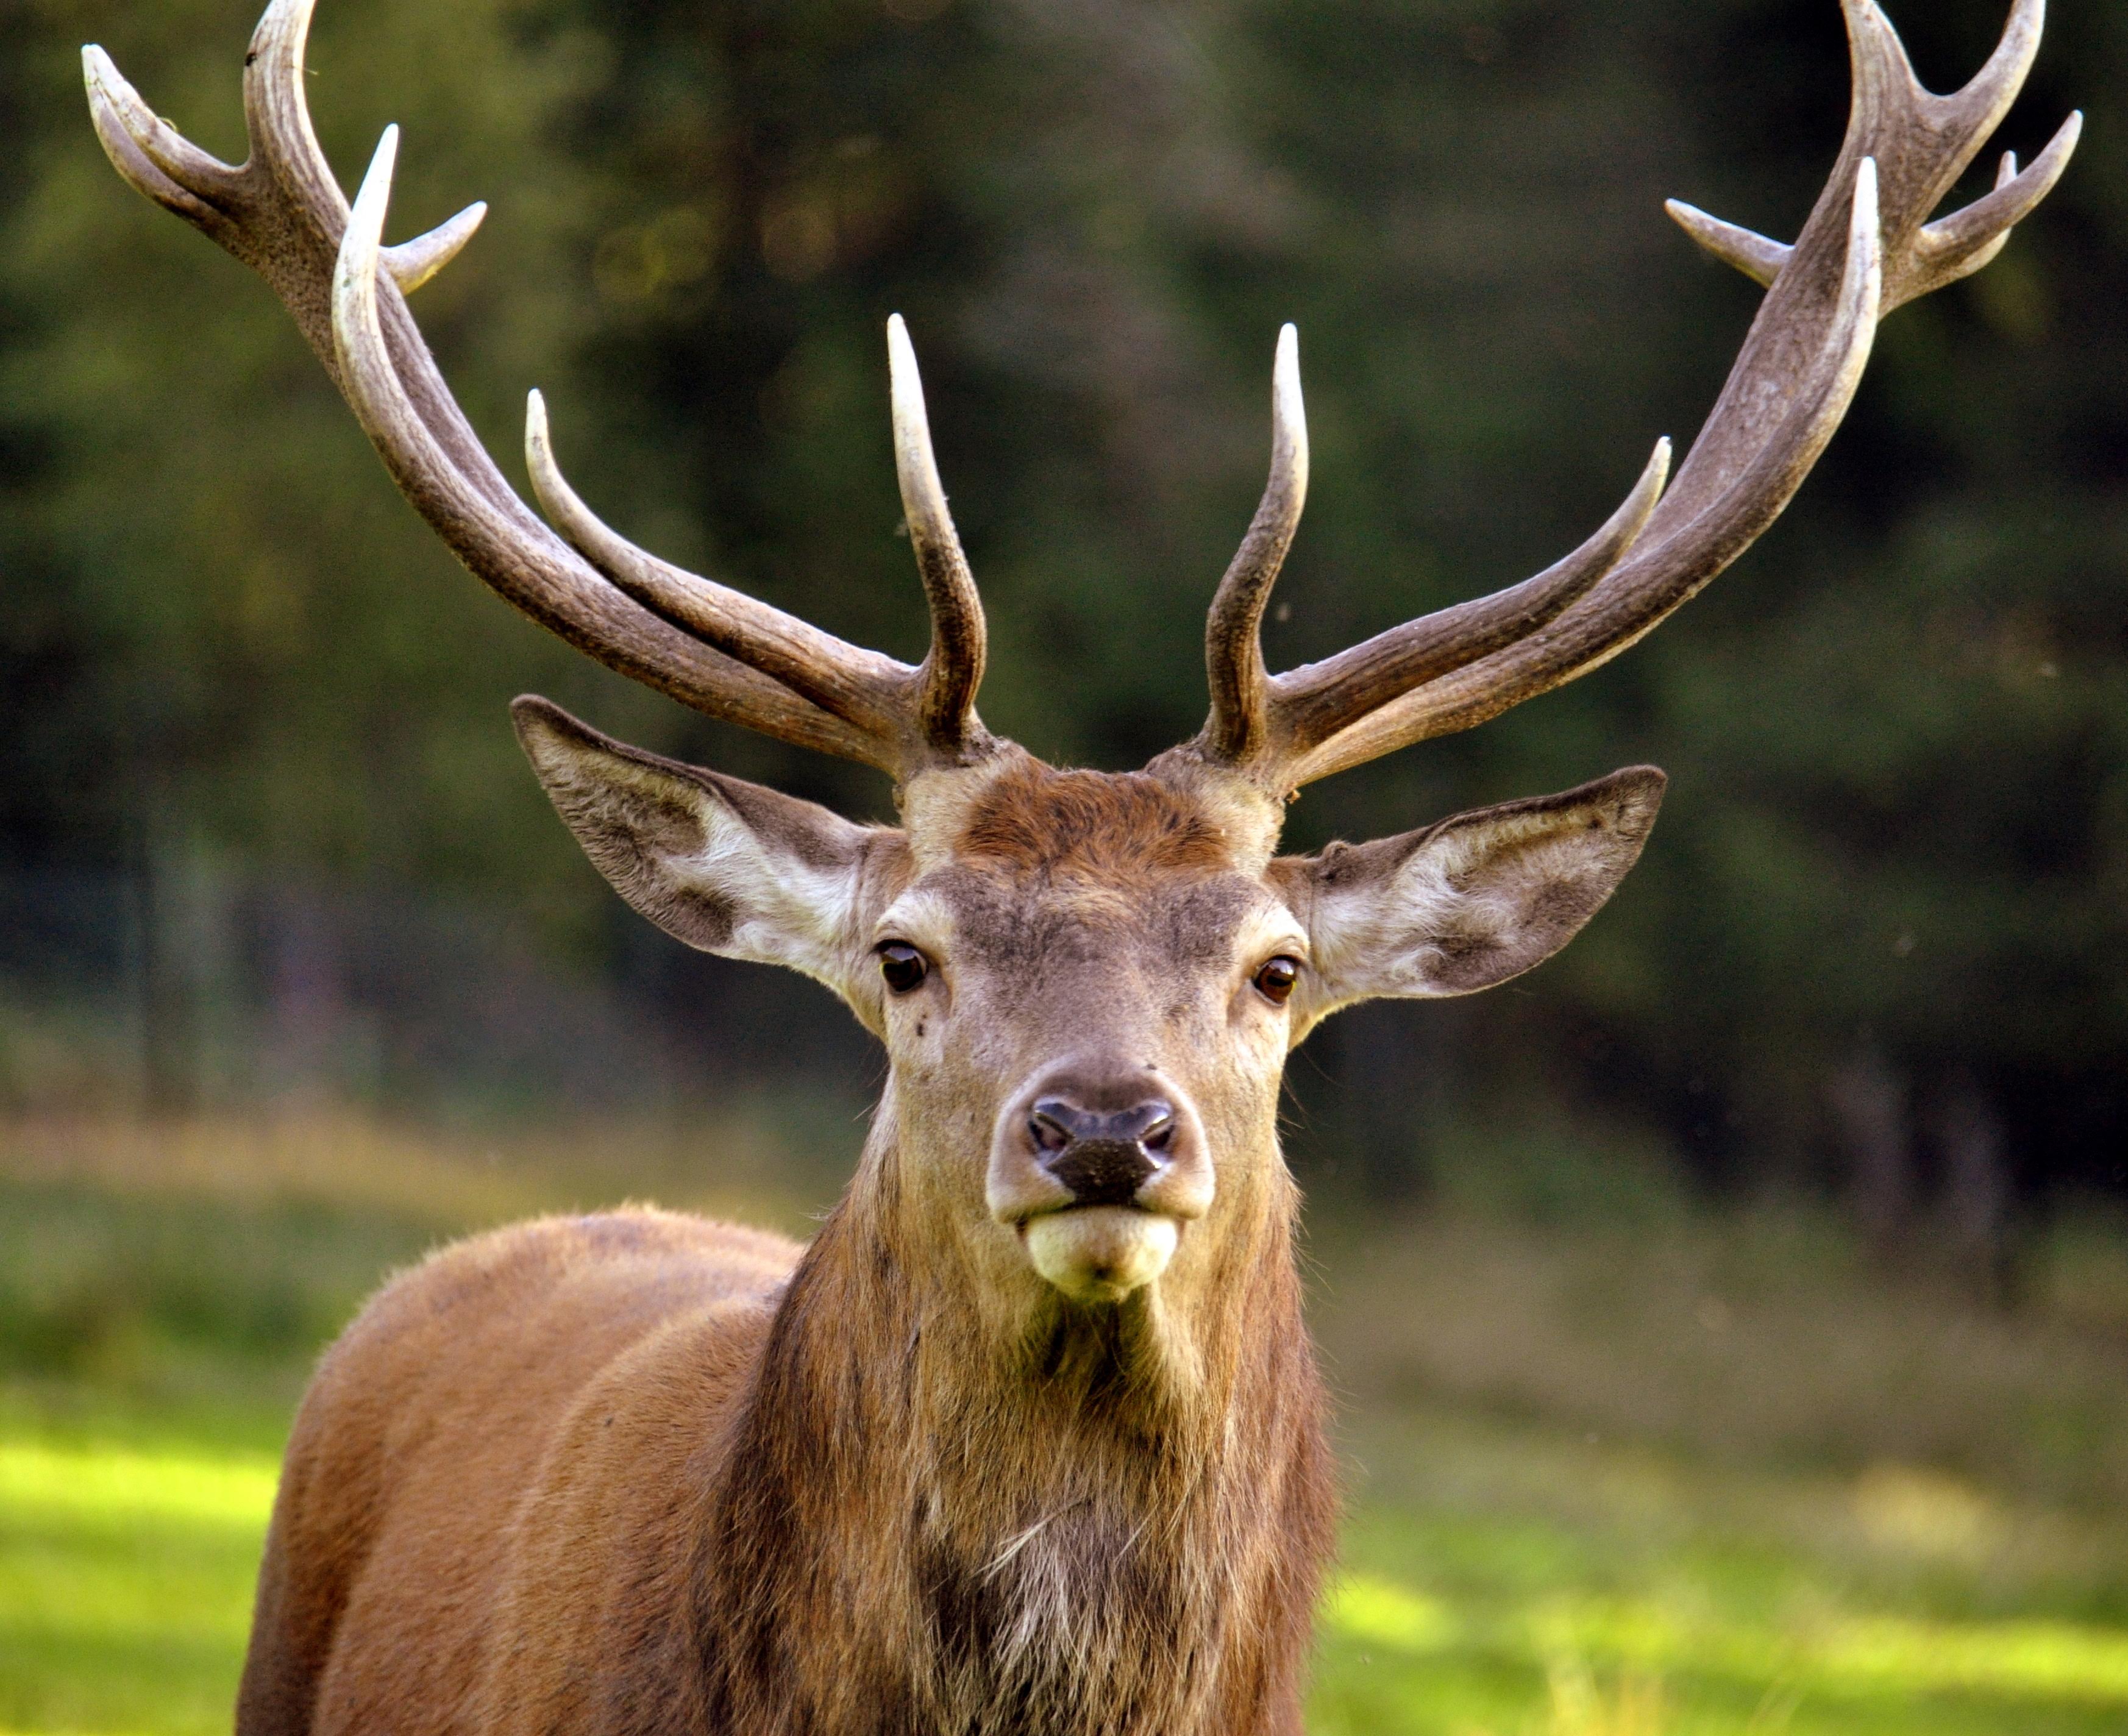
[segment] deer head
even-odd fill
[[[254,37],[245,79],[253,155],[239,168],[211,159],[156,119],[97,49],[86,51],[95,123],[121,173],[260,271],[283,296],[407,496],[469,568],[509,600],[598,659],[713,716],[880,768],[897,780],[900,827],[859,827],[809,804],[613,742],[539,700],[519,701],[517,728],[544,785],[593,861],[635,908],[691,946],[800,970],[830,986],[886,1046],[891,1068],[861,1195],[905,1226],[920,1259],[1001,1322],[1138,1298],[1186,1362],[1188,1326],[1290,1208],[1274,1127],[1284,1060],[1320,1018],[1366,997],[1457,995],[1497,984],[1550,956],[1599,908],[1638,856],[1662,797],[1662,774],[1636,767],[1563,794],[1463,814],[1400,837],[1304,857],[1276,855],[1284,803],[1300,785],[1423,739],[1469,728],[1596,666],[1650,630],[1741,553],[1789,500],[1847,409],[1884,311],[1983,266],[2060,176],[2078,136],[2074,116],[2029,169],[2006,158],[1995,192],[1940,221],[1929,216],[2009,107],[2037,49],[2042,4],[2019,0],[2002,46],[1969,87],[1949,97],[1923,92],[1873,0],[1846,0],[1856,90],[1845,149],[1798,242],[1786,248],[1679,206],[1672,212],[1703,245],[1770,287],[1727,386],[1671,488],[1664,441],[1613,517],[1566,560],[1518,586],[1395,627],[1322,663],[1270,675],[1258,628],[1301,512],[1309,469],[1295,333],[1278,340],[1271,482],[1209,617],[1209,716],[1199,736],[1131,773],[1055,770],[986,731],[974,710],[986,654],[984,617],[933,462],[915,361],[898,316],[888,326],[899,481],[933,627],[929,655],[910,668],[639,549],[596,519],[560,475],[538,394],[528,415],[527,458],[544,524],[507,484],[450,398],[405,301],[466,242],[482,208],[398,248],[382,244],[397,135],[388,130],[351,209],[319,151],[305,107],[301,64],[311,0],[273,0]]]

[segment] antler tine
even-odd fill
[[[668,563],[617,534],[592,513],[562,474],[553,455],[546,406],[537,390],[528,396],[525,453],[536,498],[554,528],[597,571],[643,606],[729,656],[763,671],[818,707],[871,734],[893,740],[902,732],[909,710],[905,695],[915,672],[898,662],[853,645],[745,594]]]
[[[343,391],[399,487],[468,566],[520,609],[604,662],[707,713],[783,739],[863,761],[898,776],[906,770],[898,741],[826,712],[781,682],[696,640],[640,606],[577,558],[518,501],[467,428],[465,434],[492,477],[492,488],[475,487],[455,462],[408,388],[382,316],[389,303],[403,316],[403,304],[380,278],[381,237],[397,156],[397,128],[386,130],[353,208],[332,280],[331,314]]]
[[[1944,110],[1955,114],[1959,123],[1981,139],[1996,129],[2009,112],[2035,63],[2044,34],[2046,0],[2016,0],[1998,44],[1982,68],[1962,89],[1947,97],[1931,99]],[[1875,0],[1845,0],[1850,6],[1866,4],[1876,11]],[[1882,26],[1888,33],[1891,27],[1886,21]]]
[[[1299,371],[1297,329],[1289,322],[1280,331],[1274,365],[1272,458],[1266,486],[1242,544],[1224,576],[1209,613],[1205,648],[1212,706],[1199,742],[1206,756],[1228,764],[1252,763],[1272,746],[1269,682],[1261,646],[1261,625],[1270,595],[1294,537],[1304,505],[1309,475],[1309,443]]]
[[[986,660],[986,626],[981,600],[952,519],[933,453],[919,372],[905,322],[898,312],[889,318],[888,335],[893,429],[897,476],[906,524],[927,596],[932,625],[932,643],[918,674],[917,714],[922,738],[933,752],[948,762],[988,750],[990,741],[972,711]]]
[[[1513,587],[1417,619],[1330,658],[1274,677],[1270,685],[1278,739],[1289,760],[1309,766],[1309,757],[1345,728],[1404,695],[1524,639],[1540,629],[1598,584],[1635,548],[1660,498],[1669,472],[1672,446],[1660,439],[1631,494],[1593,538],[1553,567]]]
[[[381,256],[385,269],[397,283],[402,295],[411,296],[446,268],[471,240],[484,221],[488,209],[485,202],[477,202],[438,227],[406,243],[382,249]]]
[[[246,120],[255,162],[273,177],[294,207],[310,215],[335,243],[350,214],[348,202],[316,137],[308,109],[304,70],[307,42],[316,0],[272,0],[255,30],[246,59],[244,91]]]
[[[982,660],[981,609],[937,498],[956,575],[927,572],[938,626],[926,674],[835,638],[754,600],[657,561],[603,527],[559,478],[536,404],[529,431],[536,484],[581,555],[534,516],[494,464],[439,374],[404,301],[459,252],[479,225],[486,207],[477,204],[427,235],[391,249],[381,240],[398,135],[387,130],[354,208],[348,204],[317,142],[305,97],[302,61],[315,0],[271,0],[253,36],[244,86],[250,156],[233,169],[191,145],[156,117],[99,48],[84,49],[84,73],[95,126],[121,175],[145,195],[178,212],[268,280],[348,400],[402,491],[468,567],[509,603],[607,665],[705,713],[793,743],[875,765],[898,777],[986,752],[993,745],[971,709]]]
[[[1916,242],[1917,268],[1900,290],[1900,303],[1974,273],[1993,261],[2007,244],[2012,230],[2035,209],[2059,181],[2080,140],[2084,119],[2080,111],[2070,115],[2034,162],[2020,173],[2015,153],[2005,153],[1993,191],[1971,204],[1923,227]]]
[[[1708,254],[1730,265],[1763,287],[1770,288],[1794,250],[1792,247],[1715,217],[1679,199],[1665,201],[1665,210]]]
[[[1875,0],[1842,0],[1849,21],[1856,97],[1841,163],[1869,154],[1879,161],[1886,221],[1887,311],[1978,269],[1996,254],[2010,227],[2036,206],[2059,178],[2080,135],[2081,116],[2073,115],[2021,183],[2008,177],[1977,205],[1934,225],[1927,220],[2013,105],[2036,57],[2044,26],[2045,0],[2017,0],[1997,46],[1979,73],[1961,89],[1945,97],[1931,94],[1920,84],[1896,33]]]
[[[535,391],[529,399],[525,451],[537,499],[557,529],[601,574],[644,606],[729,656],[764,672],[828,713],[897,746],[897,767],[905,773],[929,763],[957,763],[980,755],[991,745],[972,710],[986,658],[986,628],[980,599],[949,515],[931,450],[920,386],[905,326],[897,314],[888,325],[897,458],[905,506],[932,612],[933,643],[920,668],[855,646],[741,592],[668,563],[617,534],[594,515],[563,477],[553,458],[544,398]]]
[[[1850,39],[1855,99],[1839,161],[1798,241],[1788,247],[1673,202],[1670,212],[1703,248],[1770,287],[1727,384],[1669,493],[1626,536],[1618,519],[1590,546],[1617,548],[1564,603],[1515,622],[1510,600],[1543,589],[1541,581],[1462,608],[1497,622],[1502,636],[1476,658],[1462,657],[1461,633],[1419,622],[1311,668],[1271,681],[1271,765],[1246,768],[1294,786],[1423,738],[1466,728],[1604,662],[1654,627],[1735,559],[1779,515],[1831,437],[1853,396],[1884,312],[1984,265],[2061,176],[2079,135],[2080,117],[2073,115],[2035,163],[2021,173],[2009,158],[1993,192],[1933,224],[1928,219],[2013,102],[2037,52],[2043,0],[2017,0],[2000,45],[1980,74],[1954,96],[1936,97],[1920,86],[1898,38],[1875,0],[1842,0]],[[1457,647],[1455,656],[1412,655],[1394,669],[1385,652],[1406,633]]]
[[[108,154],[123,178],[143,195],[202,226],[220,220],[219,206],[240,196],[244,173],[192,144],[152,111],[101,47],[92,44],[83,50],[84,75],[94,127]]]

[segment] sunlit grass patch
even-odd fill
[[[1323,1607],[1323,1620],[1332,1628],[1356,1641],[1381,1644],[1406,1653],[1418,1654],[1443,1649],[1461,1637],[1463,1629],[1448,1604],[1376,1575],[1362,1573],[1344,1576],[1332,1585]]]
[[[178,1733],[226,1729],[248,1623],[258,1553],[274,1488],[274,1464],[254,1453],[217,1454],[205,1449],[145,1450],[104,1444],[0,1439],[0,1732]]]
[[[274,1492],[278,1469],[273,1459],[254,1455],[208,1456],[176,1451],[148,1452],[104,1444],[68,1445],[21,1440],[0,1442],[0,1518],[19,1522],[40,1518],[133,1527],[161,1524],[233,1528],[248,1538],[263,1524]]]
[[[1538,1591],[1522,1578],[1513,1525],[1503,1526],[1499,1576],[1488,1586],[1472,1577],[1480,1552],[1458,1551],[1459,1590],[1446,1595],[1375,1572],[1347,1575],[1333,1584],[1323,1606],[1323,1659],[1315,1710],[1317,1736],[1393,1731],[1455,1736],[1677,1736],[1704,1732],[1986,1733],[2002,1736],[2128,1729],[2128,1631],[2052,1619],[1951,1620],[1836,1606],[1822,1586],[1817,1597],[1770,1614],[1726,1592],[1717,1561],[1682,1551],[1658,1563],[1664,1588],[1637,1594],[1596,1590],[1584,1582],[1632,1570],[1615,1560]],[[1356,1543],[1380,1553],[1368,1514],[1356,1524]]]
[[[1666,1694],[1660,1677],[1632,1672],[1608,1685],[1579,1658],[1564,1657],[1552,1659],[1548,1668],[1549,1700],[1545,1736],[1665,1736],[1673,1728]]]
[[[1927,1691],[1976,1690],[2010,1696],[2073,1700],[2115,1707],[2122,1728],[2128,1728],[2128,1634],[2057,1621],[2017,1620],[1992,1623],[1936,1623],[1888,1616],[1860,1616],[1836,1620],[1803,1640],[1803,1651],[1815,1672],[1841,1686],[1885,1683]]]

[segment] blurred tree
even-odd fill
[[[9,744],[38,809],[8,827],[14,847],[120,849],[139,831],[160,851],[193,832],[215,847],[321,868],[491,884],[537,821],[495,707],[531,674],[577,680],[573,659],[471,588],[382,481],[358,430],[278,310],[240,268],[120,185],[80,127],[78,42],[101,38],[185,129],[232,157],[243,154],[238,83],[250,0],[186,0],[169,5],[50,4],[37,9],[26,52],[9,57],[5,110],[31,174],[12,188],[0,286],[12,326],[0,389],[7,441],[6,657],[42,681],[6,684]],[[451,6],[325,6],[311,63],[321,130],[336,161],[360,163],[384,118],[401,118],[417,142],[396,221],[433,221],[468,182],[496,189],[499,210],[481,250],[425,295],[424,314],[477,414],[506,429],[519,381],[566,358],[581,339],[585,304],[571,287],[574,176],[567,154],[543,145],[550,117],[600,67],[596,40],[547,27],[506,0]]]
[[[1660,214],[1667,194],[1790,235],[1833,159],[1846,93],[1832,0],[1646,0],[1625,9],[1513,0],[718,0],[327,1],[312,61],[321,127],[348,178],[387,119],[409,127],[395,235],[488,196],[490,228],[418,310],[495,450],[514,452],[520,388],[549,386],[563,460],[600,510],[638,539],[863,641],[910,653],[923,619],[891,479],[880,327],[900,308],[924,359],[942,462],[993,616],[990,721],[1050,757],[1133,764],[1199,720],[1202,611],[1261,486],[1270,342],[1281,319],[1302,325],[1316,488],[1271,632],[1274,662],[1296,662],[1545,565],[1611,510],[1657,434],[1696,428],[1756,306],[1752,286],[1702,260]],[[1294,814],[1298,842],[1389,830],[1651,758],[1677,778],[1658,840],[1613,912],[1530,984],[1463,1007],[1376,1008],[1332,1022],[1297,1071],[1303,1151],[1349,1150],[1375,1187],[1399,1183],[1455,1121],[1655,1128],[1708,1177],[1854,1179],[1832,1103],[1864,1055],[1902,1082],[1917,1172],[1966,1175],[1983,1145],[2026,1182],[2128,1184],[2128,808],[2122,341],[2107,320],[2128,277],[2128,157],[2102,108],[2066,184],[1988,273],[1893,319],[1849,427],[1793,510],[1738,570],[1628,657],[1498,723],[1312,789]],[[546,818],[501,721],[501,700],[535,685],[644,743],[876,813],[876,780],[707,724],[604,676],[485,599],[400,506],[269,296],[108,174],[80,113],[75,45],[95,37],[196,137],[235,148],[237,60],[255,0],[15,0],[0,134],[28,173],[0,193],[1,849],[68,861],[210,852],[503,896],[549,938],[686,1004],[780,1010],[717,1026],[719,1045],[770,1063],[810,993],[684,957],[617,914]],[[2128,15],[2065,2],[2005,141],[2030,152],[2065,111],[2128,76]],[[1977,68],[2000,26],[2003,0],[1950,0],[1898,19],[1939,88]]]

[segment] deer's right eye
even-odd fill
[[[906,994],[920,986],[929,975],[929,961],[919,950],[905,943],[889,942],[877,948],[882,976],[890,991],[897,994]]]

